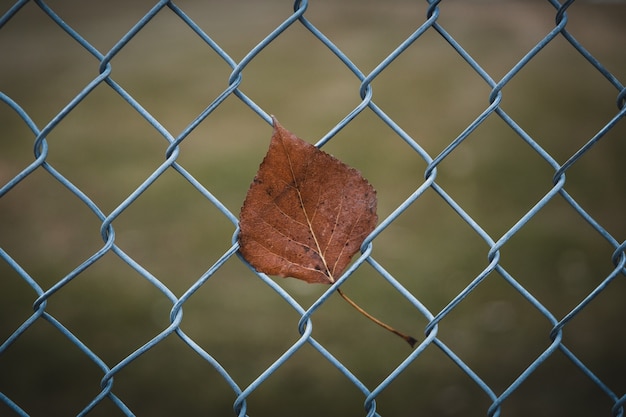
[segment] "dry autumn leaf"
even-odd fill
[[[357,171],[286,130],[274,118],[274,130],[269,149],[249,190],[241,211],[239,240],[241,253],[248,262],[258,270],[268,274],[297,278],[312,283],[322,283],[331,284],[345,269],[365,238],[374,228],[377,222],[375,190]]]
[[[286,130],[273,118],[274,129],[269,149],[249,189],[241,211],[239,224],[240,230],[238,238],[241,254],[257,271],[272,275],[297,278],[310,283],[333,284],[349,264],[354,254],[358,252],[364,240],[373,230],[377,223],[375,190],[358,171]],[[359,311],[380,325],[404,338],[413,346],[415,339],[400,333],[376,319],[363,310],[338,289],[341,296]]]

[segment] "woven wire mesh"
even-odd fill
[[[443,415],[623,415],[626,398],[623,283],[626,270],[623,160],[626,89],[619,80],[626,66],[622,51],[626,33],[620,26],[624,6],[550,1],[528,4],[390,3],[266,2],[237,5],[172,2],[70,6],[62,2],[19,1],[0,10],[2,133],[0,208],[1,303],[0,402],[3,415]],[[271,112],[284,126],[361,170],[378,189],[380,224],[364,243],[361,255],[332,287],[315,286],[256,273],[237,254],[237,212],[271,135]],[[421,340],[414,350],[362,318],[333,295],[339,285],[371,311]]]

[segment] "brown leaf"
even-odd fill
[[[352,257],[359,249],[365,237],[371,233],[377,223],[375,190],[357,171],[286,130],[273,118],[274,130],[269,149],[249,189],[241,211],[239,241],[241,254],[256,270],[267,274],[296,278],[312,283],[333,283],[349,264]]]

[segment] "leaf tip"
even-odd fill
[[[270,116],[272,120],[272,125],[275,131],[276,130],[280,127],[281,129],[282,127],[282,126],[278,121],[276,117],[272,114]]]

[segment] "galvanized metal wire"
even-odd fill
[[[305,345],[311,346],[363,394],[363,415],[378,416],[377,397],[411,365],[418,362],[427,348],[437,346],[490,400],[487,416],[500,416],[508,398],[555,352],[561,352],[605,395],[612,405],[605,415],[623,416],[626,394],[609,385],[594,373],[593,368],[566,345],[562,333],[567,324],[615,280],[623,279],[626,272],[626,241],[606,230],[565,188],[567,172],[610,132],[626,114],[626,87],[568,31],[568,10],[574,2],[547,1],[554,9],[554,26],[502,78],[496,79],[440,24],[440,15],[445,12],[445,2],[429,0],[427,13],[411,34],[369,72],[363,72],[333,41],[332,36],[319,29],[308,17],[309,1],[296,1],[289,16],[239,60],[234,59],[213,37],[210,30],[195,23],[175,1],[160,1],[107,51],[97,49],[68,24],[45,1],[16,1],[0,18],[0,29],[14,18],[26,4],[33,3],[73,40],[98,61],[98,74],[53,117],[44,126],[38,126],[16,100],[0,90],[0,100],[19,117],[32,133],[34,154],[32,162],[17,174],[0,185],[0,199],[10,194],[15,187],[36,172],[44,172],[75,196],[100,222],[101,247],[73,270],[46,289],[15,260],[10,252],[0,248],[0,257],[30,288],[34,294],[33,313],[0,344],[0,357],[37,322],[46,321],[101,370],[100,392],[80,411],[79,416],[87,415],[107,398],[125,415],[132,416],[134,412],[117,393],[114,379],[122,370],[170,336],[177,337],[218,372],[236,396],[233,406],[234,414],[239,416],[254,415],[247,402],[248,397]],[[304,28],[335,56],[359,82],[360,102],[317,142],[316,146],[323,146],[364,111],[371,111],[383,122],[426,163],[423,182],[379,224],[363,244],[361,254],[345,273],[307,309],[272,278],[252,270],[266,286],[272,289],[301,317],[295,331],[300,332],[297,340],[249,384],[242,384],[210,352],[182,330],[184,304],[228,261],[237,258],[237,215],[178,162],[182,142],[228,98],[235,97],[268,123],[272,121],[267,110],[256,104],[240,87],[248,66],[263,50],[292,26]],[[49,145],[46,138],[72,111],[98,87],[105,85],[129,104],[168,144],[164,161],[118,205],[108,213],[48,161]],[[230,222],[235,229],[229,249],[192,285],[179,297],[116,243],[115,222],[163,173],[175,171],[221,212],[223,217],[217,221]],[[232,69],[223,91],[177,135],[173,135],[112,77],[112,61],[151,20],[166,9],[170,10]],[[556,39],[565,39],[606,81],[615,91],[615,112],[603,126],[564,162],[559,162],[528,133],[502,108],[503,89],[547,46]],[[439,154],[432,155],[377,104],[372,83],[418,39],[426,33],[436,33],[484,82],[490,91],[485,109]],[[312,316],[328,299],[362,264],[368,264],[428,321],[422,342],[376,386],[368,386],[312,335],[313,325]],[[550,189],[503,234],[494,236],[486,231],[437,181],[438,166],[490,117],[498,117],[534,152],[550,166],[554,173]],[[488,265],[440,311],[431,311],[372,255],[378,237],[428,190],[437,194],[488,247]],[[106,361],[47,310],[48,302],[107,254],[114,254],[153,286],[171,303],[170,325],[118,362]],[[501,264],[501,249],[554,199],[562,199],[614,249],[610,257],[614,267],[578,305],[563,316],[556,315]],[[494,271],[551,324],[550,343],[504,390],[496,390],[438,336],[439,326]],[[0,401],[18,416],[29,416],[28,410],[7,394],[0,393]]]

